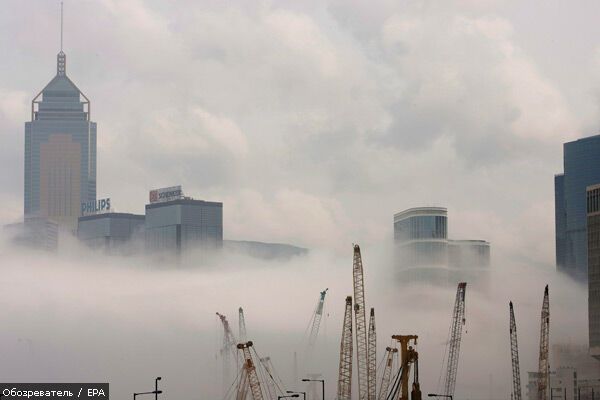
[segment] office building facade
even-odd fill
[[[96,200],[96,124],[90,120],[90,103],[88,99],[66,75],[66,55],[61,51],[57,57],[57,74],[32,101],[31,121],[25,123],[24,188],[24,212],[26,217],[41,217],[56,221],[60,228],[75,230],[80,212],[80,203]]]
[[[424,282],[436,284],[445,284],[448,279],[447,266],[448,262],[447,209],[442,207],[416,207],[394,214],[394,235],[396,263],[403,276],[403,280],[410,282]]]
[[[448,253],[449,265],[451,268],[474,269],[487,269],[490,265],[490,243],[484,240],[450,240],[448,244]]]
[[[26,217],[23,222],[5,225],[4,230],[8,236],[12,243],[20,246],[29,247],[40,250],[55,251],[58,246],[58,224],[51,220],[41,217]]]
[[[557,269],[578,280],[587,280],[587,238],[586,187],[600,182],[600,135],[596,135],[563,144],[564,156],[564,172],[555,177],[555,203],[556,259]]]
[[[588,308],[589,340],[590,354],[600,360],[600,184],[587,187],[586,206],[587,204],[587,241],[588,263]]]
[[[448,240],[448,220],[447,209],[443,207],[418,207],[405,210],[394,215],[394,250],[395,266],[403,283],[424,283],[445,286],[454,286],[458,283],[465,281],[477,284],[482,290],[486,290],[489,278],[490,256],[490,243],[484,240]]]
[[[182,197],[171,200],[154,202],[146,205],[145,232],[145,242],[147,250],[153,252],[173,252],[179,254],[187,250],[199,249],[206,250],[215,250],[223,247],[223,203],[191,199]]]
[[[145,219],[144,215],[140,215],[125,213],[108,212],[79,217],[78,224],[77,235],[80,241],[93,248],[111,251],[117,251],[128,252],[133,250],[137,240],[141,243],[144,237],[144,225]]]

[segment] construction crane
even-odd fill
[[[394,357],[397,356],[398,351],[397,348],[386,347],[385,363],[380,386],[379,391],[379,395],[378,400],[385,400],[387,396],[389,389],[390,382],[392,369],[394,364]]]
[[[254,344],[250,341],[243,343],[239,343],[237,347],[243,354],[244,363],[242,373],[243,380],[240,380],[240,385],[238,388],[238,396],[235,400],[245,400],[246,386],[249,386],[251,391],[253,400],[263,400],[263,396],[257,372],[250,352],[250,348]],[[241,393],[245,397],[239,397]]]
[[[277,384],[275,380],[274,373],[274,369],[272,365],[270,357],[259,358],[262,365],[268,376],[266,380],[266,386],[267,398],[272,399],[277,399]]]
[[[351,388],[352,366],[353,349],[352,322],[352,297],[347,295],[345,302],[345,309],[341,342],[340,347],[339,373],[338,380],[337,400],[351,400]]]
[[[450,333],[447,368],[444,386],[444,392],[446,396],[454,396],[460,348],[462,333],[462,328],[466,322],[465,317],[465,304],[466,282],[462,282],[458,284],[452,318]]]
[[[247,339],[246,328],[245,321],[244,312],[242,307],[239,307],[239,317],[238,321],[239,325],[239,340],[244,343]]]
[[[545,285],[544,295],[541,313],[540,342],[539,364],[538,383],[538,400],[547,400],[548,396],[549,361],[549,324],[550,320],[549,303],[549,298],[548,285]]]
[[[357,357],[357,368],[359,400],[367,400],[368,388],[368,380],[367,337],[367,331],[365,309],[364,282],[363,268],[361,254],[359,245],[354,244],[353,271],[354,307],[355,325],[356,329],[355,338],[356,336]]]
[[[512,400],[522,400],[522,395],[520,377],[520,371],[518,351],[517,334],[516,323],[514,315],[513,305],[512,300],[509,304],[510,316],[510,336],[511,348],[512,370],[512,374],[513,382],[512,386],[513,390],[512,396]]]
[[[320,292],[319,300],[318,300],[316,308],[312,318],[311,324],[311,328],[309,336],[309,346],[312,348],[315,344],[317,340],[320,324],[322,317],[324,307],[325,297],[328,289],[327,287],[324,291]]]
[[[376,370],[377,366],[376,361],[376,334],[375,315],[374,308],[370,308],[370,314],[368,336],[368,400],[376,400]]]
[[[408,384],[411,365],[415,365],[413,383],[411,393],[411,400],[421,400],[421,394],[418,373],[418,353],[410,344],[412,341],[416,347],[418,336],[416,335],[393,335],[392,338],[400,343],[400,350],[401,364],[391,389],[387,397],[387,400],[408,400]]]
[[[219,318],[222,324],[224,333],[223,336],[223,344],[220,353],[222,357],[223,363],[223,376],[224,384],[227,385],[231,378],[230,371],[231,355],[235,356],[235,352],[236,340],[231,329],[228,321],[226,317],[220,313],[216,312],[216,314]]]

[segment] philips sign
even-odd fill
[[[183,192],[180,185],[176,186],[158,189],[152,190],[149,193],[149,199],[150,203],[164,202],[173,200],[182,199],[183,197]]]
[[[89,201],[81,204],[81,215],[86,216],[84,215],[89,215],[104,212],[110,211],[111,207],[111,202],[109,197],[104,199],[100,199],[95,201]]]

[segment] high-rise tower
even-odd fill
[[[555,221],[556,243],[556,262],[558,270],[578,280],[586,281],[588,277],[587,230],[586,197],[586,187],[600,182],[600,134],[565,143],[563,147],[564,157],[564,173],[559,175],[555,176]]]
[[[31,121],[25,123],[24,192],[24,216],[40,216],[56,221],[61,228],[75,229],[82,202],[95,201],[96,197],[96,123],[90,121],[90,101],[66,75],[66,56],[62,49],[62,17],[61,19],[61,49],[57,56],[57,68],[56,75],[32,101]]]

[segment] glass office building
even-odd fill
[[[477,288],[485,292],[488,288],[491,262],[490,255],[490,243],[484,240],[448,240],[448,224],[447,209],[443,207],[418,207],[405,210],[394,215],[394,252],[395,266],[402,283],[424,283],[439,286],[447,286],[454,287],[457,283],[465,281],[476,284]]]
[[[223,205],[219,202],[212,202],[187,198],[180,198],[173,200],[151,203],[146,205],[145,234],[145,242],[147,251],[170,251],[178,254],[185,250],[194,249],[213,250],[222,248],[223,242]]]
[[[555,203],[556,257],[557,269],[576,279],[587,280],[587,240],[586,187],[600,182],[600,134],[570,142],[564,144],[564,173],[555,177]]]
[[[66,55],[61,51],[57,57],[57,74],[32,101],[31,121],[25,123],[24,188],[24,212],[26,217],[35,216],[47,218],[56,221],[60,227],[75,231],[80,213],[80,203],[96,200],[96,124],[90,121],[90,103],[88,99],[66,75]]]
[[[587,240],[588,262],[588,313],[590,354],[600,360],[600,184],[587,187]]]
[[[406,210],[394,215],[394,235],[396,264],[407,282],[424,282],[436,284],[446,284],[448,280],[447,266],[448,262],[447,215],[446,208],[438,207],[420,207]]]
[[[144,215],[139,215],[128,213],[123,213],[109,212],[79,217],[78,222],[77,237],[84,243],[92,248],[101,249],[109,251],[117,251],[128,252],[133,251],[136,239],[142,242],[143,238],[144,223],[145,219]]]

